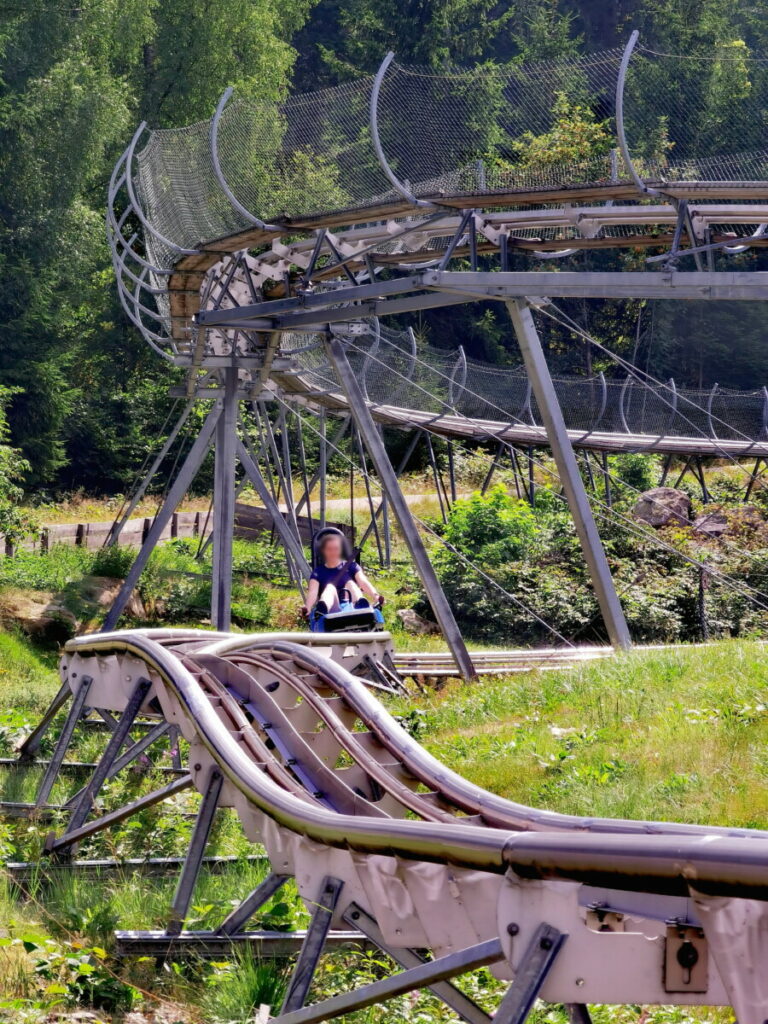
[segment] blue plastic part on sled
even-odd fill
[[[342,601],[338,612],[323,613],[313,610],[310,617],[310,631],[324,633],[348,631],[359,632],[373,631],[382,629],[384,625],[384,616],[378,607],[369,606],[357,609],[352,602]]]

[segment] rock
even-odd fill
[[[728,531],[729,525],[728,517],[723,511],[717,510],[711,512],[702,514],[697,517],[693,525],[694,531],[712,538],[719,538]]]
[[[690,525],[691,501],[687,494],[674,488],[666,487],[657,487],[643,492],[639,497],[633,509],[633,514],[636,519],[643,521],[654,527],[660,527],[670,525]]]
[[[108,609],[112,606],[121,588],[123,581],[115,578],[96,576],[89,576],[84,578],[79,587],[80,594],[85,601],[100,608]],[[142,619],[146,617],[146,611],[139,595],[134,591],[130,598],[123,614],[128,617]]]
[[[0,618],[16,625],[26,634],[50,643],[62,643],[74,636],[78,627],[77,617],[52,593],[33,591],[14,591],[3,595],[3,604],[0,610]]]
[[[698,533],[714,539],[725,537],[743,537],[752,547],[764,546],[768,541],[768,523],[760,509],[749,504],[733,508],[722,508],[716,507],[698,516],[694,523],[694,530]]]
[[[416,634],[427,635],[440,633],[439,627],[434,623],[430,622],[419,615],[412,609],[406,608],[398,610],[397,615],[402,622],[405,629],[409,632]]]
[[[566,728],[549,725],[548,729],[551,735],[556,739],[563,739],[578,733],[578,729],[574,727],[568,727]]]

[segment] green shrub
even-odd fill
[[[137,552],[133,547],[116,544],[112,546],[100,548],[94,553],[90,570],[93,575],[108,577],[118,579],[124,579],[136,558]]]
[[[14,587],[20,589],[45,590],[57,591],[62,589],[69,583],[89,573],[92,561],[92,553],[81,547],[60,544],[53,546],[49,552],[42,554],[25,551],[20,551],[12,557],[0,558],[0,587]]]

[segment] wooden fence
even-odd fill
[[[112,528],[112,521],[65,524],[51,524],[43,527],[38,535],[30,537],[15,545],[0,536],[0,550],[12,557],[18,549],[44,553],[57,544],[77,545],[93,550],[103,546]],[[234,536],[241,539],[254,540],[273,531],[273,519],[266,509],[241,503],[236,503]],[[169,523],[161,535],[161,541],[189,537],[207,537],[212,528],[213,516],[206,511],[174,513]],[[144,541],[153,522],[152,517],[138,517],[127,520],[121,532],[119,544],[139,548]],[[319,528],[320,522],[300,515],[297,519],[302,542],[309,544],[312,533]],[[354,535],[350,525],[328,522],[328,526],[336,526],[354,543]]]

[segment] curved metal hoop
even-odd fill
[[[713,405],[719,386],[719,384],[715,383],[712,388],[708,397],[707,406],[707,418],[710,435],[713,439],[717,437],[714,426],[712,413]]]
[[[458,356],[451,373],[449,384],[449,403],[451,407],[456,408],[456,394],[457,390],[461,392],[465,390],[467,375],[467,361],[465,352],[463,346],[458,346]],[[461,383],[457,384],[457,377],[461,377]]]
[[[623,53],[617,78],[615,105],[615,116],[618,145],[625,165],[638,190],[645,195],[659,195],[658,191],[649,187],[645,184],[637,171],[631,158],[625,132],[624,113],[624,92],[627,73],[631,57],[639,37],[638,30],[633,30]]]
[[[145,229],[159,241],[181,255],[197,255],[200,250],[184,248],[173,242],[153,227],[144,213],[135,193],[133,185],[132,164],[136,146],[141,135],[147,127],[146,122],[142,122],[133,137],[125,153],[125,184],[131,204],[136,215]]]
[[[366,401],[370,401],[369,396],[367,383],[368,375],[371,363],[378,353],[381,340],[381,329],[378,317],[373,317],[373,340],[367,350],[365,356],[360,377],[360,384]]]
[[[211,122],[209,138],[212,163],[218,181],[233,209],[252,225],[264,230],[274,230],[274,226],[268,224],[251,213],[236,197],[229,186],[222,169],[219,156],[218,143],[219,124],[225,107],[234,92],[233,87],[229,86],[222,95]]]
[[[674,378],[670,377],[666,387],[672,392],[672,399],[670,405],[670,412],[664,436],[666,436],[671,430],[673,423],[678,411],[678,392]]]
[[[372,87],[370,101],[370,128],[372,141],[375,153],[383,172],[398,193],[409,202],[416,206],[431,208],[433,204],[417,199],[413,194],[395,174],[385,156],[381,142],[378,124],[378,107],[381,88],[385,75],[396,55],[391,50],[385,57],[376,74]]]
[[[729,255],[737,255],[743,253],[752,247],[748,244],[741,244],[743,245],[725,246],[722,247],[722,251]],[[768,230],[768,224],[760,224],[754,232],[748,237],[752,239],[762,238]]]

